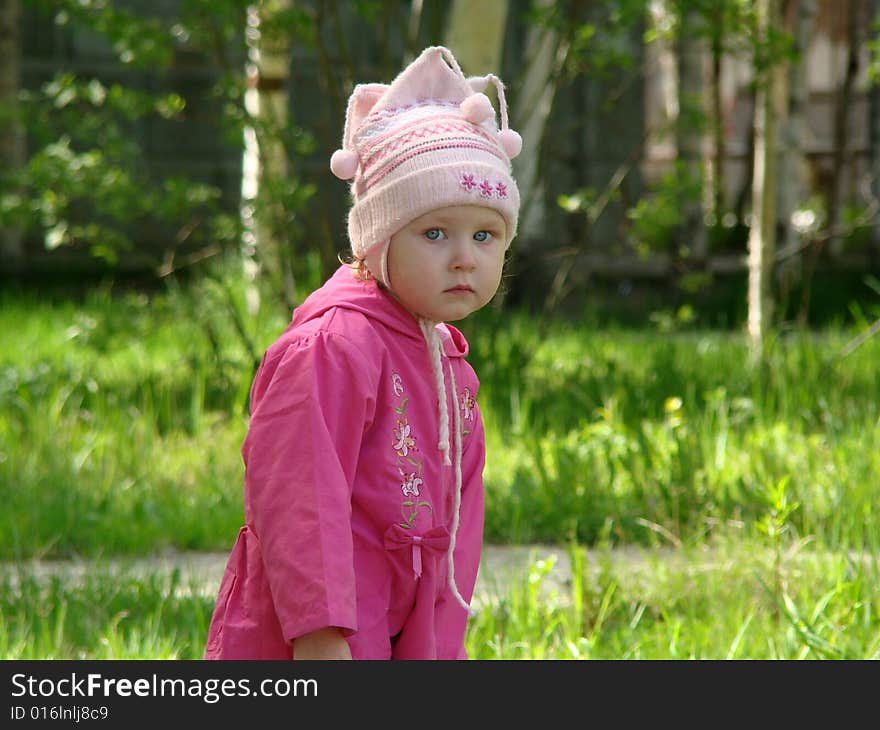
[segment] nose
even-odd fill
[[[476,266],[476,258],[474,253],[472,241],[467,237],[461,236],[456,238],[454,243],[451,262],[452,268],[456,270],[463,270],[468,271],[473,270]]]

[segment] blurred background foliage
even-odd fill
[[[879,133],[874,0],[794,0],[754,3],[743,0],[609,0],[605,1],[487,0],[475,3],[322,0],[111,2],[107,0],[3,0],[0,90],[0,259],[5,282],[111,278],[155,285],[173,277],[211,276],[211,260],[233,256],[250,288],[247,314],[262,305],[288,310],[335,267],[345,245],[346,186],[328,174],[327,160],[339,143],[346,99],[355,82],[389,79],[425,45],[450,45],[468,73],[498,70],[508,86],[514,123],[527,142],[514,167],[523,192],[521,235],[511,253],[505,287],[495,306],[522,306],[534,312],[576,316],[601,309],[621,321],[738,326],[747,319],[747,254],[754,204],[755,97],[771,69],[781,80],[776,93],[778,179],[772,191],[775,247],[768,255],[775,322],[806,325],[848,319],[850,301],[869,308],[877,300],[865,277],[880,268],[876,219]],[[777,7],[780,23],[762,34],[758,25],[762,3]]]

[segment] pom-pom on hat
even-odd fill
[[[349,98],[342,147],[331,156],[330,168],[337,177],[351,181],[352,206],[348,218],[348,230],[353,256],[366,260],[372,274],[388,286],[386,259],[389,238],[414,219],[434,209],[455,205],[479,205],[496,209],[506,221],[506,246],[515,238],[520,196],[511,172],[511,159],[521,152],[521,136],[509,128],[504,86],[496,75],[466,78],[450,50],[438,45],[427,48],[389,84],[358,84]],[[496,112],[484,91],[490,82],[496,87],[502,127],[496,124]]]

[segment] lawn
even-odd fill
[[[539,562],[487,603],[468,631],[468,651],[474,658],[710,658],[877,657],[880,647],[878,568],[880,476],[880,337],[848,350],[860,327],[782,331],[770,339],[764,360],[752,363],[742,333],[685,329],[594,327],[573,319],[537,323],[525,313],[486,309],[462,323],[481,382],[479,401],[488,433],[486,540],[493,543],[550,543],[563,546],[577,570],[572,584],[561,594],[540,590],[547,567]],[[259,316],[247,315],[245,291],[209,280],[148,293],[102,286],[78,297],[0,292],[0,557],[8,564],[0,583],[0,657],[103,657],[192,658],[200,655],[214,596],[163,573],[150,578],[93,572],[84,583],[39,579],[24,567],[31,558],[110,558],[144,556],[167,550],[228,550],[242,519],[240,446],[247,427],[246,401],[255,359],[283,328],[288,317],[264,308]],[[638,549],[638,569],[616,557]]]

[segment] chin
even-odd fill
[[[455,304],[446,303],[433,310],[424,310],[419,314],[422,318],[440,322],[452,322],[464,319],[480,308],[472,306],[473,302],[468,303],[462,302]]]
[[[468,310],[461,313],[453,313],[443,319],[442,321],[453,322],[459,321],[464,319],[470,315],[475,310]]]

